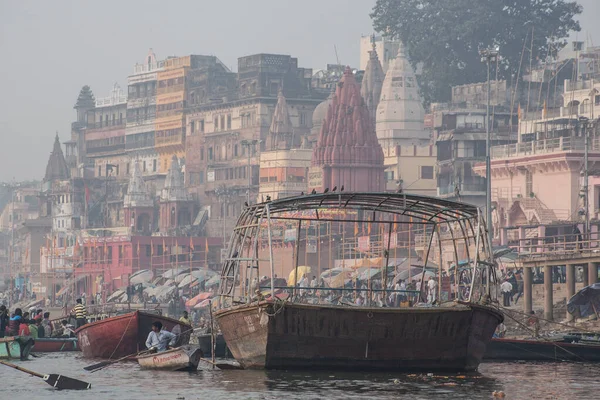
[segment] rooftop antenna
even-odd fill
[[[340,61],[338,55],[337,49],[335,43],[334,45],[334,49],[336,57],[337,63],[339,65],[340,65]]]

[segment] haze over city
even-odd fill
[[[110,0],[98,3],[73,1],[48,2],[40,1],[0,1],[0,54],[4,55],[0,68],[0,86],[5,95],[0,98],[0,156],[5,166],[0,172],[0,181],[32,179],[41,179],[56,131],[63,141],[70,138],[70,124],[75,115],[73,107],[80,89],[85,84],[89,85],[97,98],[108,96],[115,81],[125,88],[135,62],[142,62],[149,48],[153,49],[159,59],[174,55],[197,54],[215,55],[235,72],[238,57],[256,53],[271,53],[288,54],[298,58],[300,66],[316,70],[336,61],[335,44],[340,63],[357,67],[359,58],[359,37],[373,32],[369,15],[375,2],[371,0],[308,0],[301,2],[262,0],[257,2],[239,1],[174,1],[168,6],[163,2],[151,0],[118,2]],[[593,43],[600,44],[600,27],[592,21],[600,12],[600,2],[593,0],[580,0],[585,12],[578,17],[582,24],[579,40],[591,39]]]

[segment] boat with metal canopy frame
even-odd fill
[[[242,212],[232,233],[222,269],[219,303],[215,316],[231,353],[243,368],[300,369],[470,371],[476,370],[497,325],[504,320],[495,300],[497,284],[493,259],[480,209],[473,205],[417,195],[390,193],[330,192],[288,198],[249,205]],[[405,279],[411,287],[405,289],[398,277],[402,274],[391,255],[399,248],[410,255],[416,252],[423,273],[413,279]],[[316,278],[309,284],[306,274],[316,262],[320,267],[322,258],[328,268],[338,268],[337,275],[328,281]],[[290,281],[283,284],[276,274],[284,265],[291,265]],[[278,246],[287,239],[286,252]],[[415,266],[408,262],[408,275]],[[460,261],[463,268],[451,268]],[[321,239],[329,236],[329,246]]]

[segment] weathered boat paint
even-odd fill
[[[33,351],[38,352],[52,352],[75,351],[79,351],[77,338],[39,338],[36,339],[33,347]]]
[[[202,357],[202,352],[198,346],[185,345],[180,347],[162,352],[137,357],[138,363],[142,369],[151,369],[177,371],[192,371],[197,369],[199,362]]]
[[[16,336],[14,337],[8,337],[0,338],[0,359],[26,360],[29,356],[29,354],[34,343],[34,341],[31,337],[27,336]]]
[[[171,331],[177,326],[181,334],[176,345],[188,344],[192,327],[177,320],[142,310],[129,313],[97,321],[83,326],[76,330],[79,346],[85,358],[121,358],[131,354],[135,354],[141,350],[145,349],[145,343],[154,321],[162,322],[164,329]]]
[[[215,314],[228,346],[236,360],[245,368],[290,369],[298,368],[356,370],[434,370],[475,371],[482,360],[486,347],[498,323],[503,320],[502,314],[489,306],[453,304],[446,307],[414,308],[370,308],[265,302],[244,305],[218,311]]]

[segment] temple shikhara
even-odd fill
[[[349,66],[339,83],[331,102],[328,107],[327,115],[324,121],[313,153],[311,173],[317,174],[321,171],[321,182],[317,180],[313,183],[309,183],[310,188],[318,191],[343,187],[348,191],[383,191],[385,187],[383,172],[383,153],[374,130],[369,111],[360,93],[360,88]]]

